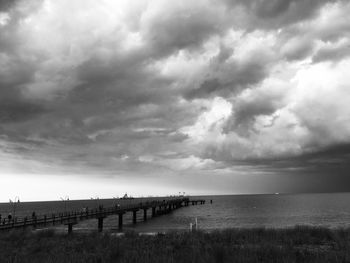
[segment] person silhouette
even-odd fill
[[[8,222],[10,223],[12,219],[12,214],[10,212],[8,215]]]

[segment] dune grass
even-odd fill
[[[175,232],[164,235],[148,236],[141,236],[132,232],[127,233],[122,237],[113,236],[109,233],[74,234],[70,235],[56,233],[52,230],[34,233],[27,231],[0,232],[0,262],[97,262],[147,262],[151,263],[182,262],[304,262],[350,262],[350,229],[333,229],[298,226],[290,229],[230,229],[207,233],[203,232],[183,233]]]

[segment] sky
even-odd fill
[[[5,202],[18,196],[21,200],[56,200],[68,196],[72,199],[117,197],[127,193],[134,196],[172,195],[184,192],[191,195],[319,192],[350,191],[350,15],[350,2],[345,0],[211,0],[188,1],[138,0],[73,0],[0,0],[0,200]]]

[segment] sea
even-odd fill
[[[136,225],[132,225],[132,216],[131,212],[124,215],[124,226],[122,231],[135,231],[141,233],[165,233],[171,231],[188,231],[191,224],[197,223],[197,229],[208,231],[230,228],[279,228],[292,227],[298,225],[319,226],[333,228],[345,228],[350,227],[350,193],[318,193],[316,194],[277,194],[243,195],[199,196],[190,196],[189,199],[203,199],[207,202],[202,205],[191,205],[175,210],[168,214],[152,218],[148,209],[148,220],[144,223],[142,210],[138,212]],[[106,207],[118,204],[130,204],[134,202],[140,202],[140,199],[127,200],[111,199],[95,199],[93,200],[69,200],[38,202],[0,203],[0,213],[4,219],[9,212],[18,216],[30,216],[34,210],[37,215],[55,213],[66,211],[77,210],[87,207],[91,209],[101,205]],[[82,232],[97,231],[97,219],[89,219],[74,226],[74,231]],[[104,231],[118,232],[118,215],[112,215],[104,219]],[[56,231],[67,231],[66,226],[56,226]]]

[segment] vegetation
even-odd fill
[[[0,232],[0,262],[87,262],[147,262],[151,263],[180,262],[297,262],[350,262],[350,229],[332,229],[299,226],[288,229],[230,229],[222,231],[207,232],[174,232],[163,235],[149,236],[141,236],[131,231],[120,237],[107,233],[102,234],[98,233],[82,234],[74,233],[70,235],[56,233],[52,230],[34,232],[26,231]]]

